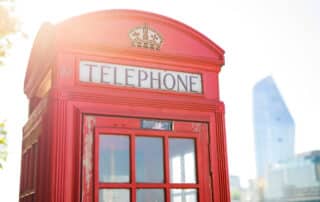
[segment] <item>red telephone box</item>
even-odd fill
[[[163,16],[144,12],[127,10],[113,10],[93,13],[73,18],[56,25],[46,24],[42,26],[34,43],[26,75],[24,90],[30,101],[30,112],[29,119],[24,128],[20,197],[20,201],[59,202],[189,202],[226,202],[230,200],[229,194],[225,128],[224,123],[224,104],[219,100],[218,81],[218,74],[224,62],[224,51],[202,34],[181,23]]]

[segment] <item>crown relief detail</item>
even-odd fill
[[[134,28],[134,29],[129,32],[129,37],[131,40],[133,48],[134,47],[145,48],[155,50],[160,50],[161,45],[163,41],[163,39],[161,35],[156,31],[155,30],[150,28],[147,24],[142,25],[144,26],[139,26]]]

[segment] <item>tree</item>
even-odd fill
[[[7,146],[6,133],[5,128],[5,124],[4,122],[0,122],[0,169],[4,168],[3,167],[3,164],[6,160],[7,156],[7,152],[6,148]]]
[[[10,37],[18,33],[20,33],[19,22],[17,18],[13,16],[14,10],[14,1],[12,0],[0,0],[0,65],[3,65],[4,63],[3,59],[7,56],[8,51],[12,46],[12,41]]]
[[[241,195],[240,191],[236,190],[232,190],[231,193],[231,199],[234,200],[240,200],[241,199]]]
[[[14,0],[0,0],[0,66],[4,64],[4,59],[7,55],[8,50],[10,49],[12,45],[12,41],[10,37],[18,33],[21,33],[19,29],[19,22],[17,18],[13,16],[14,6]],[[7,141],[6,136],[7,134],[5,128],[5,123],[2,121],[0,121],[0,169],[4,168],[3,167],[3,163],[6,161],[7,155]]]

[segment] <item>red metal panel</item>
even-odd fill
[[[169,136],[165,136],[164,139],[164,167],[165,171],[164,176],[166,184],[164,185],[166,186],[165,193],[165,199],[166,201],[170,201],[170,193],[169,186],[170,176],[169,159],[168,160],[169,154],[169,150],[166,148],[169,148]]]
[[[216,113],[216,119],[217,123],[216,127],[217,133],[217,138],[218,152],[217,150],[219,172],[219,183],[219,187],[223,187],[225,188],[220,190],[220,200],[223,201],[230,201],[229,186],[228,164],[227,157],[226,138],[225,134],[224,113],[224,106],[222,105],[221,107],[222,109]]]
[[[82,194],[81,201],[84,202],[89,202],[93,200],[94,194],[93,189],[94,185],[93,178],[93,169],[94,161],[93,154],[94,130],[96,122],[95,117],[91,116],[85,116],[83,122],[83,138],[82,142],[83,142],[82,167],[77,169],[82,169],[82,184],[81,188],[82,190]]]
[[[42,122],[42,126],[43,130],[39,136],[38,143],[38,156],[39,160],[37,164],[38,168],[37,170],[36,191],[37,192],[36,196],[35,201],[43,201],[48,200],[49,202],[50,184],[50,155],[49,157],[50,151],[50,141],[48,141],[48,135],[49,131],[48,126],[48,117],[44,115],[44,121]]]
[[[74,50],[77,48],[82,50],[86,50],[86,46],[91,49],[90,51],[102,49],[110,50],[126,50],[126,55],[135,54],[142,54],[146,53],[151,56],[155,52],[145,51],[142,49],[131,48],[127,45],[132,43],[131,42],[128,37],[128,33],[135,27],[147,24],[152,28],[160,32],[164,40],[161,50],[161,54],[155,54],[159,55],[190,58],[194,57],[198,59],[204,58],[214,63],[223,64],[223,56],[224,51],[211,41],[200,33],[189,27],[176,21],[163,16],[142,12],[126,10],[115,10],[107,12],[97,12],[70,19],[58,25],[57,35],[59,47],[68,48]],[[107,52],[111,51],[103,51]]]
[[[25,169],[26,175],[25,179],[24,188],[25,192],[27,192],[29,188],[28,184],[29,186],[30,171],[31,163],[30,159],[31,161],[30,149],[28,149],[26,153],[26,171]]]
[[[32,181],[34,180],[32,180],[34,176],[34,151],[32,145],[29,150],[30,154],[29,152],[29,164],[28,177],[27,190],[30,191],[31,191],[33,187],[32,186]]]
[[[134,158],[135,160],[135,154],[136,153],[132,152],[136,150],[136,146],[134,138],[133,138],[131,134],[130,139],[131,146],[130,151],[130,160],[131,168],[130,170],[131,182],[130,184],[132,189],[131,190],[131,201],[134,202],[136,201],[136,164]],[[135,121],[130,121],[133,122]]]
[[[39,33],[33,48],[28,68],[27,75],[25,82],[25,91],[29,98],[35,97],[35,86],[41,82],[40,78],[48,72],[49,68],[56,65],[57,61],[59,65],[56,68],[60,71],[59,75],[69,78],[64,81],[70,81],[68,74],[72,74],[72,61],[64,64],[60,63],[60,53],[71,54],[93,55],[106,57],[110,59],[119,59],[121,64],[125,60],[136,61],[140,61],[140,66],[143,61],[152,64],[178,66],[182,64],[193,64],[195,69],[211,71],[218,73],[221,67],[224,63],[224,51],[211,41],[200,33],[185,25],[166,17],[143,12],[123,10],[112,10],[114,11],[92,13],[71,19],[55,26],[47,24],[43,27]],[[130,30],[145,23],[150,24],[151,27],[161,33],[165,41],[159,52],[146,49],[132,47],[128,35]]]

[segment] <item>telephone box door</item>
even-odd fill
[[[86,116],[84,119],[84,131],[83,136],[84,140],[83,149],[83,201],[88,202],[184,202],[212,201],[212,193],[209,158],[208,131],[207,123],[149,119],[116,117],[100,116]]]

